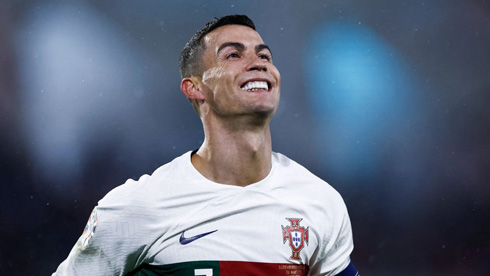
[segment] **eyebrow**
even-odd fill
[[[255,45],[255,50],[257,53],[264,49],[267,49],[271,54],[272,56],[272,52],[269,46],[265,44],[260,44],[256,46]]]
[[[245,48],[244,44],[237,42],[225,42],[218,48],[217,53],[218,54],[224,49],[228,47],[232,47],[237,49],[241,51],[243,51]],[[267,49],[272,55],[272,51],[270,49],[270,47],[265,44],[260,44],[256,46],[255,47],[255,52],[257,53],[264,49]]]
[[[241,51],[246,48],[245,47],[244,44],[236,42],[225,42],[218,48],[217,52],[218,54],[224,49],[228,47],[232,47],[237,49]]]

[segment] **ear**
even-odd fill
[[[185,94],[187,98],[197,100],[204,100],[205,98],[202,89],[201,89],[199,80],[195,77],[190,77],[182,79],[181,84],[181,91]]]

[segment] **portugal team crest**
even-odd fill
[[[304,248],[305,244],[308,245],[309,235],[308,231],[310,227],[305,228],[305,227],[299,225],[302,218],[285,218],[290,221],[291,225],[285,227],[281,225],[282,229],[283,237],[283,245],[289,238],[289,245],[292,250],[292,254],[290,259],[295,260],[301,260],[301,257],[299,255],[300,251]]]

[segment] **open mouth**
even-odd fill
[[[253,92],[256,91],[269,91],[270,87],[269,83],[266,81],[249,81],[251,82],[246,82],[241,88],[242,90],[247,91]]]

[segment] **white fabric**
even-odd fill
[[[262,181],[243,187],[215,183],[202,176],[191,164],[191,152],[188,152],[156,170],[151,176],[145,174],[138,181],[130,180],[110,192],[101,200],[96,208],[97,224],[92,238],[85,247],[86,235],[81,237],[68,256],[53,275],[125,275],[144,263],[159,265],[201,260],[211,260],[306,264],[309,268],[309,275],[335,275],[343,270],[349,263],[349,256],[353,248],[351,226],[346,207],[339,193],[326,183],[295,162],[281,154],[273,153],[271,173]],[[287,218],[302,218],[298,225],[309,229],[308,242],[300,252],[301,261],[290,259],[292,252],[289,242],[283,240],[283,228],[292,225]],[[214,230],[219,230],[184,246],[178,242],[183,230],[187,238]]]

